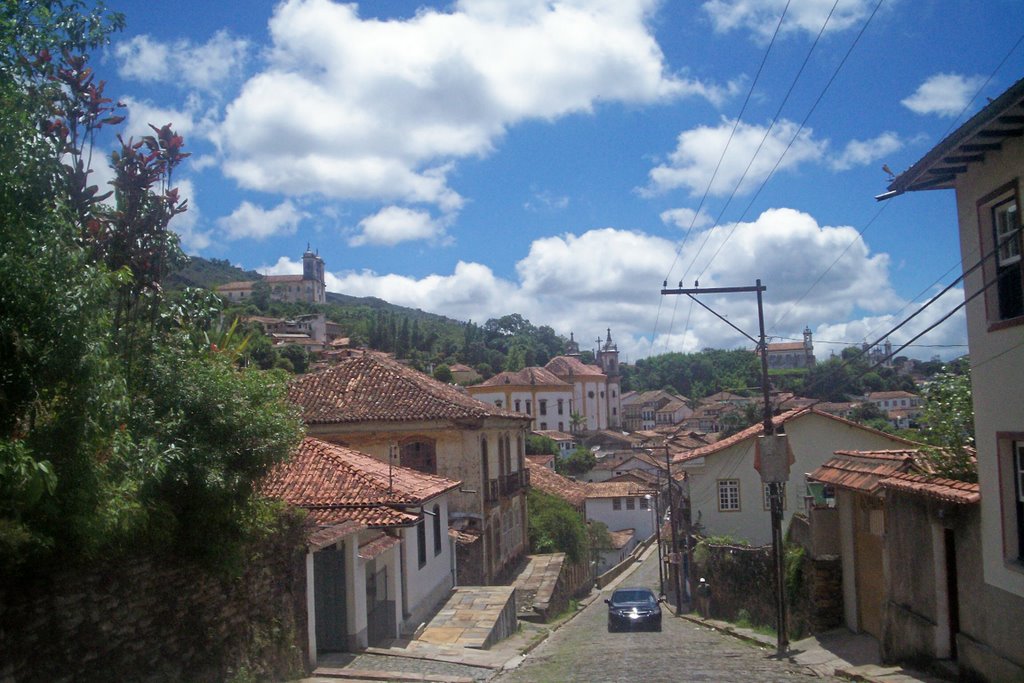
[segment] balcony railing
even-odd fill
[[[499,496],[499,479],[492,479],[485,482],[484,492],[485,494],[485,502],[493,502],[498,500]]]
[[[529,485],[529,479],[528,470],[524,469],[505,475],[501,478],[501,489],[502,495],[512,495]]]

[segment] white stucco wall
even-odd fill
[[[403,569],[406,578],[404,612],[400,619],[405,631],[413,630],[424,620],[441,598],[445,597],[454,585],[454,577],[451,571],[452,564],[451,547],[448,537],[448,504],[447,494],[430,499],[423,507],[431,513],[436,503],[440,509],[440,553],[435,555],[435,532],[434,517],[424,514],[426,549],[426,564],[419,568],[417,532],[415,527],[403,528],[402,533],[404,548],[402,555]]]
[[[1024,432],[1024,403],[1021,399],[1024,379],[1024,324],[990,331],[984,295],[967,303],[966,311],[971,362],[979,484],[982,492],[981,517],[984,582],[1020,596],[1024,596],[1024,564],[1005,559],[999,473],[997,458],[997,432]],[[1020,138],[1002,139],[1003,151],[986,153],[984,164],[970,164],[969,172],[958,180],[956,194],[961,249],[965,268],[975,264],[979,253],[978,201],[1010,180],[1024,178],[1024,141]],[[969,293],[979,291],[983,286],[983,275],[980,269],[966,277],[965,288]]]
[[[758,545],[771,543],[770,511],[764,507],[763,486],[759,473],[754,469],[755,439],[751,438],[694,462],[682,464],[690,478],[690,491],[693,520],[701,522],[707,535],[726,535]],[[787,486],[783,525],[784,533],[794,513],[803,509],[805,491],[804,474],[814,470],[832,457],[835,450],[866,450],[906,448],[907,444],[882,433],[835,420],[815,413],[808,413],[786,423],[785,427],[795,459]],[[723,479],[738,479],[740,484],[740,511],[718,511],[718,481]]]
[[[635,510],[626,509],[625,498],[620,499],[622,503],[622,510],[613,510],[613,503],[611,498],[587,498],[585,505],[585,512],[587,520],[603,522],[611,532],[631,528],[636,530],[635,536],[639,540],[646,539],[654,533],[654,501],[650,501],[649,509],[640,509],[640,496],[635,496]]]

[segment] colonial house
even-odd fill
[[[586,484],[586,516],[588,521],[604,523],[615,539],[617,532],[619,540],[624,542],[607,551],[599,562],[598,573],[605,571],[629,554],[638,543],[654,534],[656,519],[655,504],[656,492],[633,482],[600,482]]]
[[[276,466],[261,483],[261,493],[305,510],[312,527],[306,554],[307,627],[306,640],[310,664],[315,667],[319,656],[326,652],[359,649],[411,633],[450,593],[455,584],[454,553],[448,533],[448,495],[460,486],[460,482],[386,463],[345,447],[306,437],[290,459]]]
[[[271,337],[272,344],[279,345],[286,343],[291,339],[298,339],[317,344],[321,349],[330,347],[334,341],[343,337],[344,332],[339,324],[327,319],[323,313],[311,313],[299,315],[291,318],[281,318],[265,316],[243,316],[239,319],[244,323],[252,323],[259,326],[263,333]]]
[[[629,396],[622,398],[623,424],[624,429],[631,431],[653,430],[660,425],[669,424],[676,424],[693,413],[689,407],[683,399],[664,390],[655,390],[638,393],[631,391]]]
[[[308,248],[303,255],[303,274],[271,275],[263,276],[260,281],[266,283],[269,289],[270,298],[276,301],[291,302],[326,303],[325,269],[323,259]],[[254,287],[257,281],[235,281],[216,287],[216,291],[229,303],[245,303],[252,299]]]
[[[684,470],[688,482],[692,519],[702,525],[708,535],[728,536],[757,545],[771,543],[770,510],[767,488],[755,467],[759,449],[758,438],[763,432],[763,425],[759,423],[713,444],[678,455],[673,462],[673,474]],[[870,450],[903,449],[917,444],[810,408],[785,412],[772,418],[776,433],[786,433],[791,454],[790,485],[785,485],[783,529],[787,528],[794,514],[803,510],[805,491],[803,474],[819,467],[827,461],[835,450]]]
[[[988,104],[903,173],[895,177],[880,200],[919,190],[955,189],[964,279],[980,494],[982,585],[973,592],[971,623],[963,623],[956,641],[959,665],[969,675],[990,680],[1024,680],[1024,526],[1024,352],[1024,270],[1021,219],[1021,180],[1024,168],[1024,78]]]
[[[463,482],[463,487],[450,493],[450,518],[460,540],[457,548],[458,582],[462,585],[488,585],[496,583],[514,567],[527,549],[525,440],[530,418],[468,397],[457,388],[437,381],[380,353],[368,352],[339,361],[326,369],[296,377],[289,386],[289,400],[298,406],[310,436],[357,449],[382,461]]]
[[[574,395],[573,386],[561,380],[545,368],[531,367],[515,372],[500,372],[482,383],[466,387],[469,395],[480,401],[529,416],[532,430],[564,432],[572,427],[571,416],[574,411]]]
[[[873,404],[883,412],[887,412],[891,410],[921,407],[922,402],[919,396],[910,392],[902,391],[883,391],[881,392],[870,392],[865,397],[865,401]]]
[[[656,477],[664,477],[665,467],[665,460],[659,461],[644,451],[627,451],[610,455],[602,460],[586,475],[588,480],[594,482],[602,482],[634,470],[646,472]]]
[[[812,535],[831,546],[817,549],[841,556],[844,618],[848,628],[876,636],[887,660],[949,659],[955,656],[962,623],[971,623],[977,616],[968,608],[981,577],[977,506],[980,499],[978,484],[945,479],[929,474],[928,462],[915,448],[901,451],[839,451],[827,462],[808,475],[808,479],[832,487],[834,507],[816,507],[810,510]]]

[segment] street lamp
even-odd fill
[[[664,570],[660,529],[660,516],[657,507],[657,497],[647,493],[644,497],[648,500],[653,502],[651,509],[657,546],[659,577],[659,595],[664,595]]]

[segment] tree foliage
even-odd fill
[[[592,470],[596,464],[596,456],[587,447],[580,445],[564,459],[556,459],[555,463],[556,471],[560,474],[567,476],[580,476]]]
[[[285,402],[283,377],[237,367],[244,338],[216,328],[217,303],[209,293],[189,291],[167,298],[161,284],[165,274],[186,260],[168,222],[187,208],[172,184],[173,171],[186,157],[183,140],[168,123],[138,140],[118,138],[111,159],[114,180],[109,193],[90,183],[92,156],[123,118],[92,71],[86,51],[103,45],[110,31],[121,27],[121,17],[76,1],[42,0],[33,3],[7,2],[0,11],[0,95],[5,109],[0,125],[0,395],[0,571],[10,573],[143,549],[180,553],[215,564],[230,564],[247,536],[257,530],[268,508],[253,495],[254,483],[298,442],[301,426]]]
[[[578,563],[586,559],[589,554],[588,531],[581,515],[568,502],[531,487],[528,493],[528,535],[532,553],[543,553],[564,552],[572,563]]]
[[[929,459],[941,475],[951,478],[967,481],[977,481],[977,467],[970,451],[974,444],[974,415],[970,380],[969,375],[946,371],[935,376],[925,389],[920,433],[926,442],[937,447],[929,452]]]

